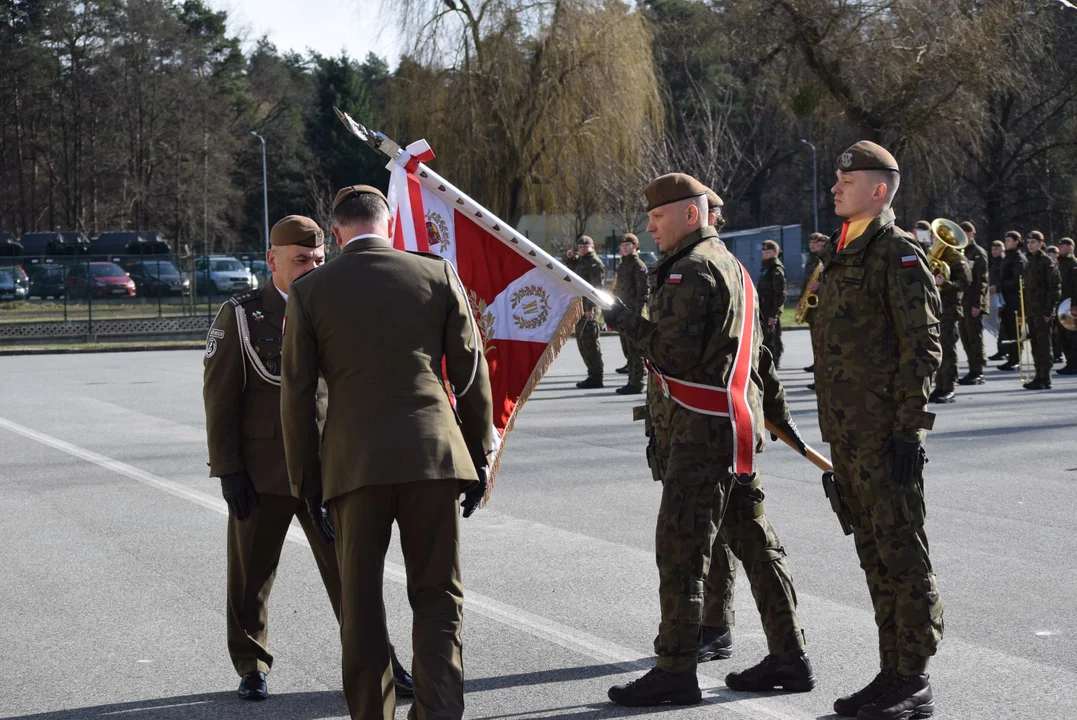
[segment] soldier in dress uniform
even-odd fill
[[[983,313],[990,310],[990,302],[988,292],[988,253],[976,242],[976,228],[970,220],[960,224],[968,237],[968,243],[963,252],[971,272],[971,281],[962,298],[963,319],[959,327],[961,343],[968,359],[969,371],[967,375],[958,380],[958,384],[965,386],[984,384],[983,372],[986,362],[986,354],[983,336]]]
[[[287,532],[293,517],[298,517],[310,544],[331,604],[339,621],[340,579],[334,552],[316,536],[310,515],[289,484],[281,430],[280,406],[281,338],[287,294],[293,279],[324,263],[323,233],[314,221],[302,216],[287,216],[272,228],[267,259],[273,278],[261,289],[234,296],[220,308],[209,332],[204,367],[204,397],[211,476],[219,477],[229,510],[227,533],[227,647],[240,678],[239,696],[254,700],[267,697],[266,675],[274,662],[267,646],[269,596]],[[410,692],[411,679],[396,662],[394,669],[400,691]],[[319,395],[324,408],[324,392]]]
[[[703,608],[704,585],[713,545],[735,481],[750,484],[755,477],[754,456],[762,447],[762,394],[758,381],[761,340],[756,296],[749,274],[719,240],[716,229],[708,224],[708,189],[691,176],[675,173],[656,178],[645,190],[650,231],[664,256],[651,270],[655,288],[649,300],[649,319],[632,312],[619,300],[606,314],[608,324],[635,340],[652,373],[648,386],[648,460],[654,477],[663,483],[656,538],[661,613],[657,666],[640,679],[609,689],[610,700],[624,706],[686,705],[701,702],[696,670]],[[796,686],[784,689],[809,690],[815,681],[804,653],[792,651],[780,659],[785,666],[799,662],[805,669]]]
[[[762,252],[763,258],[758,291],[760,299],[759,303],[764,345],[768,348],[773,358],[775,368],[779,368],[783,349],[782,337],[781,314],[785,306],[787,285],[784,266],[780,258],[781,250],[777,242],[766,239],[762,244]]]
[[[929,658],[935,654],[943,632],[942,606],[924,529],[924,436],[933,425],[934,415],[925,411],[931,379],[941,362],[939,335],[940,299],[921,245],[896,226],[892,204],[900,182],[898,162],[888,151],[874,143],[861,140],[838,158],[834,193],[836,214],[847,220],[823,253],[824,268],[812,338],[816,354],[816,383],[822,439],[830,444],[836,485],[839,515],[850,527],[875,611],[880,651],[880,672],[866,687],[834,702],[837,715],[865,720],[903,720],[932,714],[935,706],[927,672]]]
[[[289,477],[315,521],[314,529],[335,548],[341,579],[341,632],[344,694],[354,720],[392,720],[396,702],[382,595],[385,555],[396,522],[407,575],[407,591],[413,614],[415,698],[408,716],[413,720],[461,720],[464,711],[461,627],[463,595],[459,555],[460,492],[464,492],[464,517],[474,512],[486,492],[487,469],[493,449],[493,412],[487,362],[463,287],[451,264],[436,255],[396,251],[388,241],[390,217],[384,194],[372,187],[361,185],[341,189],[334,200],[333,232],[342,254],[327,265],[296,280],[288,296],[280,406]],[[321,374],[331,396],[320,450],[313,392]]]
[[[1077,290],[1077,258],[1074,253],[1075,245],[1073,238],[1065,237],[1060,240],[1058,245],[1059,251],[1058,265],[1060,274],[1062,299],[1071,298]],[[1065,329],[1057,320],[1059,340],[1066,362],[1064,367],[1055,372],[1059,375],[1077,375],[1077,331]],[[1077,302],[1070,305],[1077,310]]]
[[[1044,250],[1044,239],[1042,233],[1034,230],[1027,236],[1026,245],[1029,254],[1024,285],[1024,304],[1030,344],[1035,367],[1035,378],[1022,386],[1028,390],[1051,390],[1051,369],[1053,362],[1051,330],[1054,324],[1057,307],[1061,297],[1061,280],[1057,265]]]
[[[963,321],[963,297],[972,280],[972,273],[964,254],[958,250],[947,249],[941,258],[949,269],[948,277],[940,273],[935,278],[942,304],[940,332],[940,340],[943,352],[941,366],[936,377],[936,387],[929,397],[930,402],[943,404],[956,402],[955,387],[958,374],[957,350],[960,332],[959,328]]]
[[[1022,237],[1019,232],[1012,230],[1005,234],[1005,253],[1000,272],[1000,290],[1004,303],[1000,315],[1006,338],[1006,362],[997,368],[1003,371],[1017,371],[1020,365],[1020,340],[1018,326],[1018,317],[1021,311],[1021,282],[1026,270],[1028,261],[1021,247]]]
[[[632,312],[642,312],[646,304],[648,291],[647,280],[647,268],[639,254],[639,240],[635,234],[629,233],[623,236],[620,246],[621,259],[617,268],[615,294]],[[644,366],[638,350],[627,336],[621,332],[620,337],[621,345],[627,361],[626,367],[628,376],[626,385],[615,392],[622,395],[643,393]]]
[[[584,314],[577,323],[575,330],[578,348],[587,370],[587,378],[577,383],[577,389],[595,389],[603,387],[603,363],[599,339],[600,329],[596,316],[596,308],[593,302],[587,298],[582,298]],[[605,268],[595,251],[594,240],[590,237],[585,235],[578,238],[575,255],[569,267],[583,279],[597,289],[604,288]]]
[[[989,260],[989,296],[997,298],[996,302],[1001,301],[1001,273],[1006,249],[1003,240],[994,240],[991,244],[991,256]],[[996,352],[987,359],[991,361],[998,361],[1003,359],[1007,356],[1004,344],[1005,336],[1005,324],[1001,322],[1001,313],[1000,313],[998,329],[998,334],[996,338]],[[991,311],[994,312],[994,304]]]

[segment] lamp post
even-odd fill
[[[814,232],[819,233],[818,206],[818,185],[817,158],[816,147],[805,139],[801,139],[801,142],[811,148],[813,159],[813,198]]]
[[[262,152],[263,186],[264,222],[265,234],[265,251],[268,252],[269,248],[268,202],[266,162],[266,145],[265,138],[254,130],[249,133],[261,142]]]

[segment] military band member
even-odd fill
[[[1075,245],[1073,238],[1065,237],[1059,241],[1059,254],[1058,263],[1061,285],[1061,298],[1065,299],[1073,297],[1077,290],[1077,258],[1074,253]],[[1077,331],[1069,330],[1064,327],[1057,321],[1059,340],[1066,362],[1064,367],[1055,372],[1059,375],[1077,375]],[[1077,302],[1073,302],[1070,307],[1077,309]]]
[[[595,303],[587,298],[582,298],[584,314],[577,323],[575,330],[578,348],[587,370],[587,378],[577,383],[578,389],[595,389],[603,387],[603,363],[600,345],[600,328],[597,320]],[[594,287],[600,289],[604,286],[605,268],[595,251],[594,240],[590,237],[585,235],[578,238],[575,255],[570,268],[583,279]]]
[[[943,634],[942,606],[924,532],[924,432],[932,428],[934,415],[925,411],[931,380],[941,361],[939,334],[940,300],[921,245],[895,225],[892,205],[900,180],[898,163],[888,151],[873,143],[862,140],[838,158],[837,181],[833,187],[836,214],[847,219],[823,257],[824,269],[812,337],[816,355],[816,383],[822,439],[830,444],[836,483],[842,497],[842,513],[850,526],[875,611],[880,651],[880,672],[866,687],[834,702],[837,715],[869,720],[898,720],[930,714],[935,707],[926,668]]]
[[[929,254],[931,249],[934,244],[934,238],[930,222],[926,220],[921,220],[916,222],[913,235],[925,254]]]
[[[1055,320],[1055,314],[1061,295],[1061,281],[1057,265],[1045,252],[1043,236],[1039,231],[1032,231],[1025,242],[1029,253],[1024,285],[1024,303],[1031,349],[1035,367],[1035,378],[1022,386],[1029,390],[1042,390],[1051,389],[1051,371],[1053,360],[1051,333]]]
[[[984,383],[983,371],[986,365],[986,354],[983,335],[983,314],[990,311],[990,301],[988,291],[988,253],[977,243],[975,227],[971,221],[966,221],[960,224],[968,237],[968,244],[963,251],[971,272],[971,281],[962,298],[963,319],[959,327],[961,343],[968,359],[969,373],[957,381],[961,386],[979,385]]]
[[[1001,273],[1005,255],[1005,243],[1001,240],[994,240],[991,244],[991,256],[989,262],[989,296],[997,298],[996,302],[1002,302],[1001,285]],[[999,318],[998,334],[996,338],[996,352],[987,359],[991,361],[1003,360],[1007,356],[1004,343],[1005,337],[1005,323],[1001,323],[1001,310]]]
[[[335,548],[341,579],[340,611],[344,692],[352,719],[392,718],[395,710],[390,650],[385,625],[382,592],[385,557],[395,520],[407,571],[407,593],[412,607],[415,698],[408,717],[459,720],[464,712],[461,630],[463,597],[459,555],[459,494],[465,491],[464,516],[472,514],[484,495],[493,435],[492,405],[487,364],[468,303],[452,265],[439,257],[394,250],[389,242],[389,209],[381,191],[362,185],[342,189],[335,198],[333,232],[342,254],[331,263],[296,280],[289,294],[284,339],[281,414],[289,478],[314,518],[320,546]],[[325,378],[330,399],[320,453],[313,392],[320,374]],[[454,388],[455,406],[451,402],[443,380]]]
[[[1006,363],[997,367],[1001,371],[1016,371],[1020,364],[1020,339],[1018,327],[1018,317],[1021,311],[1021,284],[1028,262],[1021,248],[1022,237],[1019,232],[1012,230],[1005,234],[1005,253],[1000,272],[1000,290],[1004,303],[1000,314],[1006,337]]]
[[[763,261],[758,286],[760,315],[763,335],[763,344],[770,350],[775,368],[780,368],[780,361],[783,352],[781,314],[785,306],[787,285],[784,266],[780,258],[781,252],[779,245],[774,240],[765,240],[762,244]]]
[[[812,281],[811,279],[820,264],[819,254],[824,248],[828,239],[826,235],[817,232],[811,234],[809,238],[809,255],[805,264],[805,293],[818,293],[819,280]],[[815,308],[809,308],[805,315],[805,321],[810,330],[814,322],[815,314]],[[805,373],[815,373],[814,356],[812,364],[804,368]],[[814,382],[807,386],[809,390],[814,391]]]
[[[935,276],[935,283],[939,290],[942,306],[940,330],[940,341],[942,349],[941,366],[936,377],[936,386],[929,397],[930,402],[943,404],[955,402],[956,398],[954,390],[958,374],[957,349],[960,332],[959,327],[963,321],[963,297],[972,280],[972,273],[964,254],[958,251],[947,249],[942,258],[949,269],[948,277],[940,273]]]
[[[639,254],[639,241],[636,235],[629,233],[623,236],[620,246],[621,258],[617,269],[615,295],[633,312],[641,313],[646,305],[648,291],[647,268]],[[618,389],[615,393],[623,395],[642,393],[644,368],[642,359],[637,348],[625,334],[620,333],[621,346],[627,361],[628,378],[626,385]]]
[[[653,374],[648,385],[649,436],[648,458],[654,477],[664,483],[656,533],[656,559],[659,570],[661,615],[657,667],[635,681],[609,689],[609,697],[615,703],[628,706],[685,705],[701,702],[696,671],[704,584],[713,545],[734,481],[750,482],[755,473],[754,452],[762,446],[762,395],[751,375],[758,375],[760,332],[755,293],[747,272],[719,240],[715,228],[708,225],[708,189],[691,176],[675,173],[658,178],[645,189],[649,230],[665,256],[651,269],[655,288],[649,300],[649,320],[630,312],[621,302],[605,313],[608,323],[636,341]],[[726,416],[718,415],[721,399],[726,397]],[[670,448],[664,457],[659,442]]]

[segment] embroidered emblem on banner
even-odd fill
[[[428,243],[431,247],[436,244],[440,244],[439,253],[444,254],[449,248],[451,244],[448,224],[444,218],[437,212],[432,211],[425,214]]]
[[[484,356],[496,348],[489,343],[493,333],[495,318],[489,310],[487,303],[472,290],[468,290],[468,296],[474,319],[483,343]]]
[[[513,310],[513,322],[518,328],[531,330],[541,327],[546,323],[550,312],[549,297],[546,291],[540,285],[528,285],[516,291],[511,298],[511,306]]]

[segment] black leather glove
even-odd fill
[[[479,476],[478,483],[475,487],[465,492],[461,505],[463,517],[468,518],[477,510],[488,489],[488,482],[489,468],[486,466],[477,467],[477,472]]]
[[[326,544],[333,544],[335,537],[335,533],[330,520],[326,506],[323,504],[321,494],[305,497],[306,507],[316,533]]]
[[[919,440],[908,441],[892,435],[887,445],[887,449],[893,453],[893,468],[892,472],[895,483],[903,485],[915,482],[917,473],[921,470],[926,459],[924,450]]]
[[[240,521],[246,520],[249,516],[251,506],[259,505],[259,498],[252,481],[247,472],[243,471],[227,474],[221,477],[222,495],[228,506],[230,514]]]
[[[621,321],[630,311],[627,305],[619,298],[615,298],[612,308],[603,310],[603,316],[608,327],[612,330],[618,330],[618,326]]]
[[[786,432],[795,443],[797,449],[801,455],[807,455],[808,448],[801,435],[794,421],[790,419],[786,421],[772,421],[774,425]],[[771,439],[777,442],[778,436],[771,432]]]

